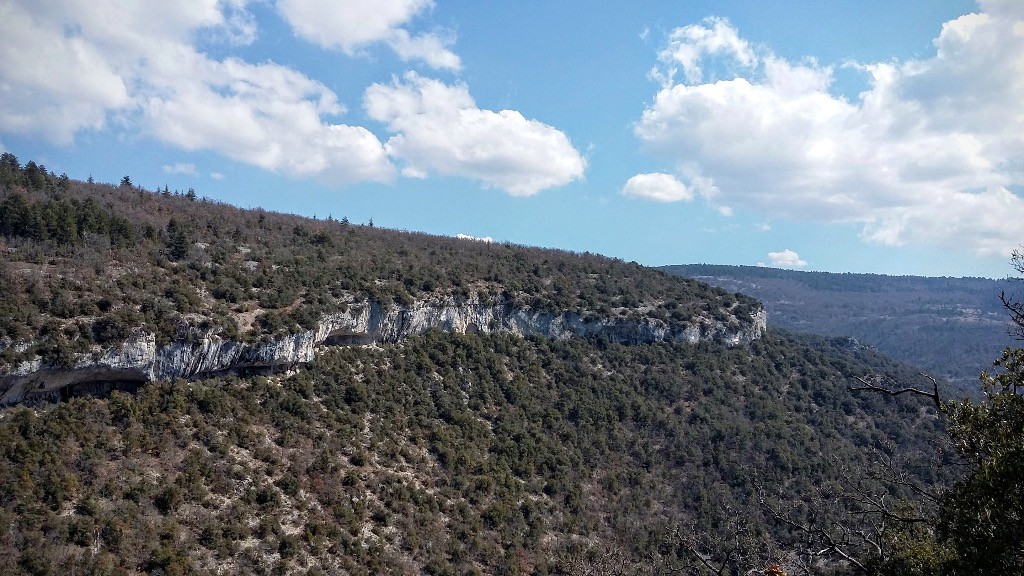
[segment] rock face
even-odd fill
[[[286,336],[266,342],[250,343],[224,340],[214,334],[191,341],[173,341],[165,345],[157,345],[154,334],[140,332],[123,344],[97,353],[79,355],[73,366],[57,367],[43,365],[40,360],[22,363],[15,370],[0,375],[0,406],[56,396],[77,387],[87,387],[105,383],[139,383],[156,380],[205,377],[229,371],[298,367],[314,359],[315,350],[322,345],[364,345],[376,343],[393,343],[434,329],[457,333],[507,333],[523,336],[536,335],[556,339],[576,337],[596,337],[619,343],[632,344],[663,341],[696,343],[702,341],[716,341],[728,346],[747,344],[761,337],[766,327],[766,311],[759,309],[747,319],[730,318],[727,323],[703,317],[687,323],[670,323],[646,317],[640,319],[623,317],[586,318],[574,313],[555,313],[513,306],[504,302],[486,303],[473,299],[460,303],[452,299],[436,299],[398,307],[389,307],[367,300],[348,305],[347,311],[323,315],[315,329]]]

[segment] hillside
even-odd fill
[[[876,374],[897,383],[919,383],[915,370],[846,340],[820,338],[764,328],[762,306],[752,298],[598,255],[473,242],[231,207],[187,194],[78,182],[6,155],[0,163],[0,377],[9,406],[0,409],[0,557],[2,574],[589,574],[704,574],[712,564],[727,573],[764,573],[778,563],[790,574],[843,573],[851,566],[835,550],[821,554],[823,534],[839,539],[842,552],[866,560],[898,544],[877,513],[850,495],[880,495],[907,511],[928,508],[905,483],[886,482],[893,471],[927,489],[952,482],[954,457],[934,408],[917,400],[849,390]]]
[[[940,375],[967,391],[976,390],[979,372],[998,358],[1005,347],[1015,345],[1009,334],[1009,317],[999,298],[1001,290],[1013,295],[1020,291],[1020,285],[1012,281],[977,278],[931,278],[907,276],[896,277],[871,274],[842,274],[796,271],[747,266],[679,265],[660,268],[668,273],[697,279],[727,290],[751,295],[763,302],[772,325],[821,335],[852,337],[887,354]]]
[[[0,273],[0,292],[10,295],[0,303],[0,368],[24,376],[54,368],[74,368],[111,352],[116,370],[119,345],[130,340],[152,348],[177,344],[167,352],[184,371],[145,370],[166,376],[196,376],[188,361],[203,365],[207,358],[180,347],[213,341],[248,345],[235,350],[241,365],[207,364],[202,373],[234,368],[287,366],[308,360],[308,354],[278,356],[297,334],[318,333],[333,319],[334,323],[318,339],[356,337],[378,339],[405,331],[411,315],[427,314],[421,332],[438,320],[450,327],[459,315],[463,330],[601,334],[611,340],[733,338],[763,330],[760,303],[697,282],[680,280],[637,265],[595,256],[396,232],[331,220],[319,221],[259,211],[247,211],[197,198],[192,194],[152,193],[127,185],[116,187],[76,182],[53,176],[30,161],[23,169],[9,153],[0,164],[0,234],[4,256]],[[63,383],[44,378],[40,391],[48,393]],[[396,310],[389,324],[364,324]],[[4,392],[3,401],[21,400],[25,394]],[[22,387],[28,381],[7,379],[0,385]],[[363,320],[356,309],[373,317]]]

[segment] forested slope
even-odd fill
[[[747,322],[760,306],[755,300],[622,261],[598,256],[391,231],[332,220],[315,220],[258,210],[243,210],[184,194],[145,191],[129,185],[113,186],[78,182],[52,175],[30,162],[23,169],[14,156],[5,153],[0,164],[0,291],[7,295],[0,303],[0,366],[41,357],[47,364],[68,364],[74,355],[125,340],[136,328],[155,335],[158,343],[209,336],[251,342],[311,329],[324,313],[345,309],[349,303],[366,298],[385,306],[410,304],[421,298],[448,297],[457,300],[499,301],[526,309],[573,313],[590,320],[603,317],[646,318],[662,323]]]
[[[928,506],[906,484],[887,481],[896,472],[926,488],[947,486],[955,473],[941,417],[919,399],[851,391],[865,378],[880,375],[895,383],[918,383],[916,371],[841,338],[835,341],[774,330],[748,344],[730,347],[720,342],[617,342],[601,337],[557,339],[435,330],[396,341],[324,345],[309,364],[258,374],[243,371],[132,386],[133,393],[97,389],[85,395],[0,410],[0,574],[417,574],[709,573],[772,573],[776,564],[791,574],[844,572],[853,566],[839,552],[867,561],[899,544],[887,524],[856,495],[875,497],[911,512]],[[741,322],[761,306],[748,297],[597,255],[478,243],[236,208],[186,195],[72,181],[5,155],[0,165],[0,331],[4,369],[38,361],[57,369],[144,331],[167,343],[229,338],[260,343],[303,329],[325,312],[346,307],[355,293],[395,307],[427,297],[492,298],[534,309],[665,322]],[[839,543],[823,548],[823,534]]]
[[[873,461],[895,456],[931,483],[942,422],[919,402],[848,391],[854,377],[882,370],[904,379],[898,368],[876,357],[790,337],[770,336],[748,348],[726,349],[716,345],[605,345],[580,339],[563,342],[502,336],[451,335],[438,332],[381,348],[335,348],[321,354],[312,369],[291,375],[152,384],[131,395],[75,399],[43,410],[9,409],[0,417],[2,522],[8,527],[0,554],[0,571],[7,573],[215,573],[220,570],[245,573],[568,573],[618,552],[631,573],[668,572],[695,564],[694,551],[753,569],[778,561],[797,569],[804,543],[769,514],[773,506],[800,520],[827,524],[845,519],[831,495],[868,481]],[[738,554],[727,541],[741,532],[748,536]],[[851,542],[851,553],[871,555],[863,543]]]

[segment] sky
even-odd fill
[[[194,190],[201,196],[232,204],[427,233],[598,253],[651,266],[690,263],[757,265],[837,272],[1004,277],[1013,273],[1008,257],[1024,244],[1024,3],[1019,0],[841,0],[831,1],[645,0],[641,2],[446,0],[186,0],[174,2],[125,2],[118,0],[0,0],[0,149],[74,178],[119,183],[124,175],[146,189]]]

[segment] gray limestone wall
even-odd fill
[[[505,302],[487,303],[473,299],[463,302],[442,298],[416,302],[408,306],[385,306],[369,300],[349,304],[345,311],[324,315],[313,330],[292,334],[265,342],[241,342],[225,340],[213,334],[199,338],[158,345],[154,335],[140,331],[121,345],[78,356],[71,366],[46,366],[39,360],[25,362],[0,376],[0,406],[21,403],[36,397],[50,397],[68,387],[101,382],[142,382],[180,378],[198,378],[234,370],[286,368],[297,367],[311,361],[320,346],[333,344],[354,345],[397,342],[433,329],[456,333],[506,333],[522,336],[536,335],[554,339],[577,337],[594,337],[625,344],[714,341],[729,346],[745,345],[761,337],[766,329],[766,314],[762,308],[748,318],[733,318],[726,322],[702,317],[688,322],[674,323],[651,318],[622,317],[586,318],[574,313],[560,313],[513,306]]]

